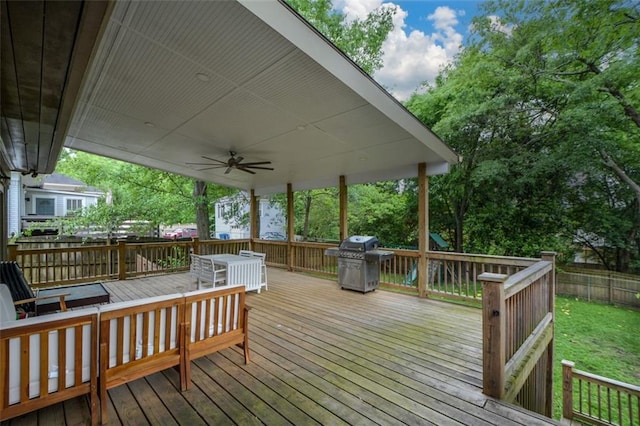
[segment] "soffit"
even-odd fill
[[[336,185],[340,175],[345,175],[348,184],[417,176],[417,163],[425,162],[430,174],[445,172],[458,158],[449,148],[382,89],[287,7],[280,2],[190,1],[136,2],[120,1],[115,3],[94,54],[66,141],[65,146],[245,190],[254,189],[258,194],[283,191],[290,182],[296,190]],[[202,170],[186,163],[203,161],[202,155],[226,161],[230,151],[235,151],[248,162],[271,161],[274,171],[258,171],[254,176],[235,169],[226,175],[223,169]]]

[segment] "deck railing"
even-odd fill
[[[114,245],[110,246],[90,246],[46,248],[18,250],[14,244],[9,251],[9,260],[17,262],[22,270],[26,280],[34,287],[44,287],[62,284],[69,284],[114,279],[118,279],[118,247]]]
[[[563,397],[563,417],[570,420],[575,420],[589,424],[606,425],[640,425],[640,387],[574,369],[575,363],[563,359],[562,363]]]
[[[482,301],[482,284],[479,276],[485,273],[503,274],[510,276],[515,274],[536,263],[539,259],[468,254],[430,251],[428,255],[428,293],[433,295],[453,297],[459,299],[477,301]]]
[[[543,254],[543,260],[440,252],[426,252],[428,269],[421,272],[418,267],[420,255],[416,250],[394,250],[395,258],[381,263],[381,285],[418,292],[417,283],[421,273],[427,274],[428,294],[483,302],[483,385],[485,394],[517,403],[528,409],[550,416],[552,404],[552,378],[554,274],[554,254]],[[116,245],[19,250],[14,245],[9,248],[9,260],[17,261],[31,285],[37,287],[110,279],[122,279],[151,274],[185,271],[189,269],[190,253],[203,254],[236,253],[240,250],[249,249],[266,253],[266,262],[269,266],[337,277],[337,258],[325,255],[325,249],[336,245],[318,243],[253,240],[227,240],[195,241],[140,243],[120,242]]]
[[[326,249],[336,245],[322,243],[261,240],[222,240],[200,241],[195,239],[186,241],[140,243],[123,241],[111,245],[45,248],[18,250],[16,245],[10,245],[9,260],[17,261],[29,282],[35,287],[41,287],[113,279],[123,279],[153,274],[186,271],[189,267],[189,253],[204,254],[236,253],[253,245],[253,250],[266,253],[266,263],[270,266],[337,277],[337,258],[324,255]],[[419,252],[414,250],[393,250],[395,255],[392,259],[381,263],[380,280],[381,286],[399,288],[418,293],[418,277],[424,272],[427,276],[427,292],[432,295],[480,302],[482,298],[482,286],[478,278],[480,274],[487,272],[511,275],[535,263],[536,259],[478,255],[444,252],[427,252],[428,266],[425,272],[418,270]]]
[[[27,281],[33,288],[115,279],[124,279],[142,276],[185,271],[189,269],[190,253],[208,254],[233,253],[249,248],[249,240],[228,240],[200,241],[196,240],[185,241],[140,243],[130,243],[123,241],[113,245],[105,245],[46,248],[18,250],[16,245],[10,245],[9,260],[18,262]]]
[[[479,276],[483,286],[483,392],[487,395],[517,403],[527,409],[550,417],[552,412],[553,329],[554,325],[554,286],[555,254],[544,252],[542,260],[512,275],[485,273]]]

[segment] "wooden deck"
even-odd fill
[[[269,272],[269,290],[260,294],[249,293],[251,363],[245,366],[240,348],[232,348],[195,361],[192,366],[193,388],[180,393],[178,372],[172,369],[109,390],[109,424],[201,424],[224,425],[271,424],[275,425],[340,424],[530,425],[557,424],[551,420],[484,396],[481,390],[481,311],[476,309],[379,290],[365,294],[339,289],[336,282],[271,268]],[[186,273],[104,283],[115,301],[193,290],[196,285]],[[78,398],[11,420],[9,424],[45,425],[86,424],[90,418],[86,398]]]

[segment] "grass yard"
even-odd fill
[[[562,384],[561,361],[565,359],[575,362],[575,368],[594,374],[640,386],[640,311],[577,300],[573,298],[557,297],[556,304],[554,354],[554,417],[559,418],[562,412]]]

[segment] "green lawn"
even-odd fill
[[[562,412],[562,385],[561,362],[564,359],[575,362],[575,368],[602,376],[640,386],[640,311],[562,297],[556,297],[554,365],[554,417],[559,418]]]

